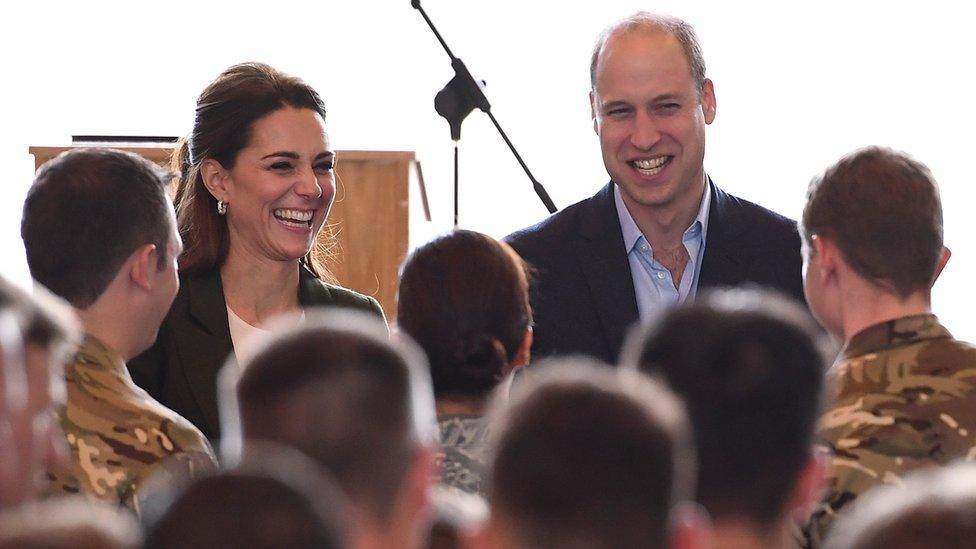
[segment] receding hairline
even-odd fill
[[[706,78],[704,60],[701,46],[693,27],[685,21],[675,16],[640,11],[613,23],[601,32],[592,50],[590,68],[591,91],[596,91],[596,75],[599,61],[611,40],[625,34],[661,34],[673,38],[681,48],[683,56],[688,65],[689,72],[700,93],[703,89]],[[698,62],[700,70],[696,70],[696,57]]]

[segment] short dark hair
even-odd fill
[[[109,149],[90,148],[67,151],[44,164],[38,172],[25,200],[21,228],[29,269],[34,279],[79,309],[85,309],[95,302],[116,275],[123,262],[139,247],[148,244],[156,245],[158,261],[157,267],[161,270],[169,259],[167,247],[170,239],[173,207],[165,191],[172,175],[148,160],[132,153]]]
[[[867,492],[856,500],[850,509],[841,514],[833,525],[823,547],[830,549],[919,549],[933,547],[944,549],[963,549],[971,547],[976,536],[976,465],[960,461],[947,467],[934,467],[913,472],[903,478],[903,484],[879,486]]]
[[[636,371],[617,370],[583,357],[546,360],[525,374],[527,378],[514,386],[508,405],[500,397],[494,402],[490,420],[494,436],[488,496],[493,516],[498,516],[523,547],[667,547],[670,512],[676,503],[690,496],[694,467],[694,454],[689,430],[681,402],[662,385]]]
[[[528,285],[524,262],[508,245],[480,233],[457,229],[416,249],[402,265],[397,304],[397,325],[419,343],[428,356],[435,396],[486,396],[503,377],[506,367],[514,358],[531,324]]]
[[[306,309],[305,322],[277,336],[246,365],[237,384],[237,394],[243,437],[248,440],[263,440],[289,445],[315,459],[329,471],[357,506],[370,512],[380,521],[389,518],[395,499],[412,459],[421,446],[434,440],[436,430],[430,386],[421,352],[404,340],[389,342],[385,324],[370,315],[352,311],[331,311],[326,314]]]
[[[703,91],[706,79],[706,68],[702,48],[693,27],[685,21],[677,17],[641,11],[614,23],[602,32],[592,50],[590,68],[591,89],[596,92],[596,75],[599,58],[608,40],[614,33],[642,30],[657,30],[673,36],[678,40],[690,69],[692,78],[699,93]]]
[[[204,89],[197,100],[193,129],[190,136],[180,142],[173,155],[172,167],[180,176],[175,199],[178,225],[185,249],[180,258],[180,270],[191,274],[210,271],[223,264],[229,249],[229,237],[226,218],[216,212],[217,201],[205,186],[200,171],[203,160],[212,159],[228,170],[235,166],[238,154],[250,143],[254,122],[280,109],[287,107],[310,109],[326,119],[325,103],[314,89],[299,78],[285,74],[266,64],[254,62],[246,62],[229,67]],[[316,276],[330,276],[311,250],[301,261]]]
[[[814,235],[824,235],[834,240],[848,263],[860,276],[903,297],[920,290],[928,290],[934,282],[936,268],[943,250],[943,215],[937,184],[927,167],[906,154],[882,147],[869,147],[845,156],[810,183],[800,229],[808,247]]]
[[[267,453],[262,456],[268,463],[252,461],[230,470],[216,472],[194,480],[188,487],[170,487],[170,493],[158,493],[145,511],[142,518],[147,527],[144,547],[148,549],[232,547],[310,549],[346,548],[344,498],[326,477],[297,456],[284,452],[279,455]]]
[[[788,298],[762,291],[741,289],[708,292],[698,297],[694,304],[672,310],[650,327],[633,332],[625,347],[622,362],[649,374],[661,376],[685,402],[695,434],[699,458],[697,500],[716,518],[743,517],[760,526],[773,526],[780,520],[787,498],[812,450],[814,428],[821,404],[825,357],[820,335],[808,314]]]

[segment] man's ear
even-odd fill
[[[412,464],[407,472],[407,478],[404,484],[409,492],[403,495],[408,499],[408,505],[413,511],[415,516],[429,512],[431,505],[429,494],[429,489],[435,476],[436,466],[436,450],[430,446],[423,446],[417,450]]]
[[[670,521],[669,548],[674,549],[702,549],[714,546],[711,523],[706,510],[701,506],[692,502],[679,503],[672,511]]]
[[[835,242],[829,238],[821,235],[813,235],[811,242],[813,252],[817,257],[817,272],[813,273],[808,272],[808,276],[812,274],[820,277],[822,282],[835,275],[837,271],[840,258],[840,251]]]
[[[229,187],[228,185],[229,173],[218,161],[209,158],[201,162],[199,170],[204,185],[213,197],[219,201],[229,202]]]
[[[145,244],[134,251],[122,267],[128,269],[130,280],[139,287],[147,291],[152,290],[153,273],[157,271],[158,250],[154,244]]]
[[[530,326],[526,331],[522,340],[506,374],[508,374],[516,370],[529,364],[531,357],[531,349],[533,341],[533,332]]]
[[[787,501],[787,508],[783,511],[792,515],[801,524],[806,523],[814,507],[819,501],[822,495],[825,482],[825,471],[829,457],[825,453],[812,450],[797,476],[790,495]]]
[[[710,79],[706,79],[703,85],[701,96],[701,103],[705,124],[711,124],[714,120],[716,115],[717,103],[713,83]]]
[[[951,257],[951,250],[947,247],[943,247],[942,254],[938,262],[933,280],[933,284],[938,279],[946,265]]]
[[[591,90],[589,93],[589,97],[591,109],[591,116],[592,124],[594,132],[598,135],[600,134],[597,115],[597,107],[596,103],[597,99],[595,92]]]

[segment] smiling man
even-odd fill
[[[533,356],[582,353],[615,362],[628,327],[638,320],[649,320],[665,309],[693,298],[699,287],[738,285],[751,282],[777,289],[802,300],[799,243],[795,222],[724,192],[704,173],[705,127],[715,119],[716,101],[713,83],[705,77],[703,53],[691,25],[676,18],[640,12],[614,24],[602,34],[592,53],[590,99],[594,129],[599,137],[604,163],[612,180],[596,194],[533,226],[509,236],[507,240],[537,271],[532,297],[535,320]]]

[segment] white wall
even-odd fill
[[[717,93],[719,114],[708,135],[706,170],[726,189],[793,217],[800,215],[807,181],[841,155],[863,145],[880,144],[906,150],[930,166],[942,186],[947,240],[955,255],[935,290],[935,309],[958,336],[976,341],[976,325],[970,318],[976,264],[970,201],[975,197],[968,162],[973,155],[972,62],[976,38],[961,10],[946,2],[911,3],[825,0],[815,3],[697,0],[646,2],[611,0],[582,4],[533,1],[424,0],[424,6],[452,48],[479,79],[485,79],[495,115],[560,208],[591,194],[607,180],[591,125],[587,100],[589,55],[593,40],[606,24],[637,9],[652,8],[682,16],[698,28]],[[21,282],[28,280],[18,233],[21,201],[33,175],[27,145],[65,145],[73,134],[183,135],[191,128],[195,95],[226,66],[244,60],[262,60],[311,82],[327,100],[331,138],[339,149],[415,149],[424,166],[435,222],[424,224],[415,201],[412,245],[451,227],[452,150],[446,123],[433,112],[433,96],[453,75],[446,56],[408,0],[225,2],[171,0],[167,2],[26,2],[0,8],[0,87],[0,171],[5,177],[0,193],[0,272]],[[499,236],[543,218],[546,212],[486,116],[476,112],[463,124],[461,225]]]

